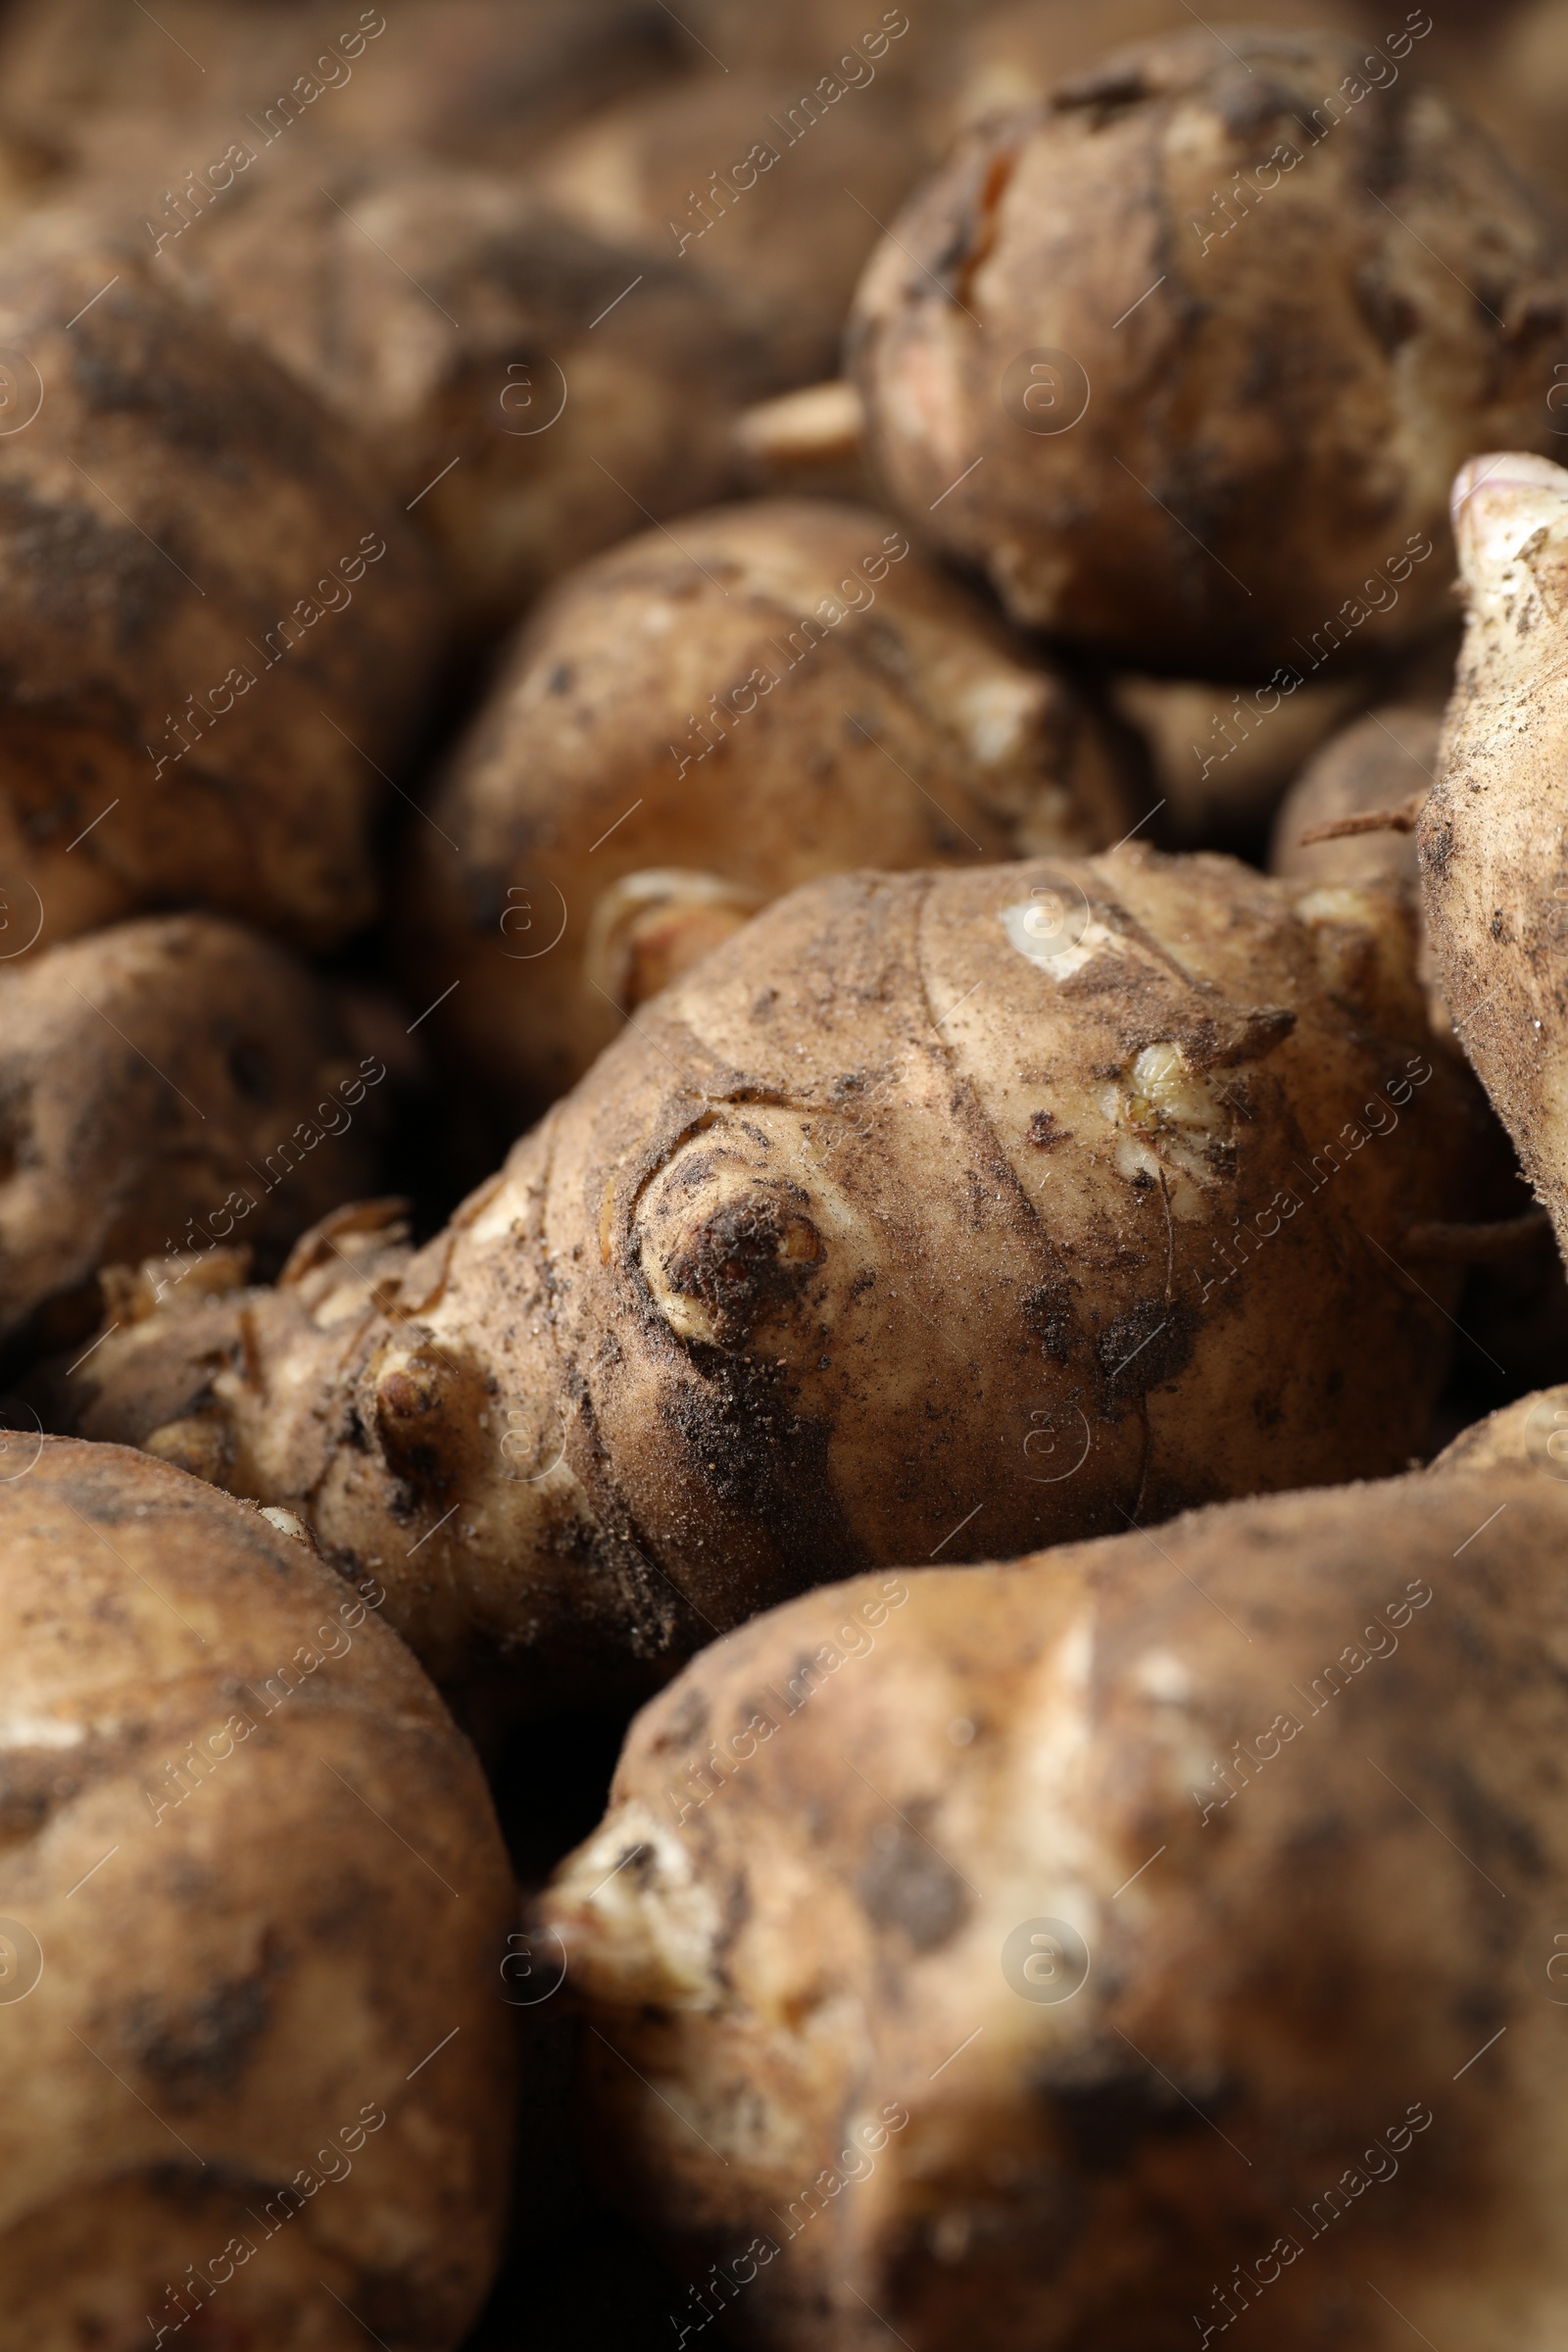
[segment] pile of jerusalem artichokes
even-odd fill
[[[789,2352],[1159,2352],[1231,2334],[1272,2352],[1554,2352],[1566,2326],[1568,1832],[1554,1813],[1568,1702],[1568,9],[1272,0],[1217,25],[1173,0],[812,0],[789,11],[716,0],[12,0],[0,13],[0,2352],[474,2352],[718,2342]]]

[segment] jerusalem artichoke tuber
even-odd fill
[[[279,1287],[182,1304],[156,1267],[52,1408],[84,1435],[132,1442],[305,1519],[333,1561],[387,1582],[391,1619],[448,1686],[500,1666],[515,1704],[643,1686],[710,1635],[807,1585],[865,1563],[1015,1551],[1219,1496],[1397,1468],[1420,1444],[1444,1364],[1457,1267],[1403,1271],[1410,1226],[1465,1216],[1479,1109],[1461,1070],[1428,1052],[1405,911],[1381,893],[1291,893],[1224,858],[1165,859],[1133,846],[1097,859],[825,880],[774,905],[656,1000],[427,1248],[411,1256],[381,1209],[343,1212],[301,1242]]]

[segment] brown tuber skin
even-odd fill
[[[1338,734],[1306,764],[1278,808],[1268,869],[1284,878],[1321,884],[1384,884],[1415,894],[1417,875],[1414,829],[1420,807],[1435,780],[1442,711],[1422,707],[1390,705],[1371,711]],[[1330,834],[1330,828],[1360,827]]]
[[[310,947],[328,946],[364,925],[375,906],[369,835],[384,768],[406,745],[434,658],[428,557],[365,474],[356,443],[283,374],[70,214],[37,219],[0,261],[0,346],[16,354],[0,464],[0,859],[8,936],[48,946],[146,908],[192,904],[245,918]]]
[[[385,1064],[352,1051],[329,993],[283,951],[237,926],[204,916],[171,916],[126,923],[0,968],[0,1343],[31,1325],[34,1345],[57,1344],[96,1324],[99,1267],[216,1243],[247,1247],[264,1271],[275,1270],[296,1235],[340,1201],[375,1188]]]
[[[903,84],[941,66],[964,26],[994,0],[932,0],[913,10],[859,0],[798,0],[787,8],[758,7],[753,0],[694,0],[681,14],[698,38],[730,70],[743,66],[788,74],[801,91],[812,90],[827,74],[842,82],[855,76],[859,64],[872,64],[880,79]]]
[[[497,1977],[516,1895],[478,1764],[413,1658],[376,1619],[382,1595],[371,1579],[355,1592],[266,1519],[158,1462],[116,1448],[10,1436],[0,1450],[0,2023],[7,2091],[0,2114],[0,2337],[35,2352],[186,2341],[235,2352],[356,2352],[369,2328],[390,2352],[452,2352],[474,2320],[494,2271],[506,2210],[514,2070],[511,2025]]]
[[[515,170],[520,151],[653,74],[688,65],[687,43],[655,0],[402,0],[389,11],[341,0],[172,0],[152,12],[112,0],[19,0],[0,28],[0,74],[8,115],[93,169],[121,130],[139,124],[145,133],[145,212],[157,220],[171,192],[200,218],[206,188],[226,186],[214,165],[230,148],[270,169],[279,140],[292,147],[325,126],[333,138],[377,151],[423,151]],[[172,152],[196,166],[175,191],[168,190]]]
[[[550,579],[659,515],[697,506],[737,486],[740,463],[731,428],[746,406],[789,378],[763,320],[674,256],[607,240],[500,175],[406,159],[323,157],[310,150],[240,180],[199,234],[169,244],[162,258],[362,437],[417,525],[442,548],[455,599],[446,617],[460,639],[505,625]]]
[[[1091,9],[1078,0],[1025,0],[994,9],[966,27],[954,56],[932,79],[932,106],[949,134],[1004,111],[1047,100],[1061,84],[1097,67],[1107,54],[1133,43],[1194,31],[1194,16],[1181,0],[1097,0]],[[1367,29],[1364,13],[1347,0],[1249,0],[1243,18],[1250,30],[1320,33],[1329,29],[1355,34]],[[1227,37],[1205,26],[1212,55],[1222,56]]]
[[[1432,1031],[1447,1053],[1458,1051],[1420,905],[1415,828],[1436,775],[1442,727],[1442,710],[1412,704],[1388,706],[1368,713],[1334,737],[1305,766],[1280,806],[1273,829],[1268,870],[1299,886],[1387,887],[1410,905],[1419,928],[1418,970],[1428,999]]]
[[[881,232],[931,159],[906,106],[882,85],[873,62],[865,58],[833,78],[839,96],[804,100],[801,81],[733,73],[707,76],[628,99],[604,111],[541,158],[530,176],[563,212],[616,244],[641,246],[712,279],[768,333],[797,382],[824,374],[836,368],[842,331],[858,276]]]
[[[1455,522],[1467,598],[1468,623],[1462,659],[1445,726],[1437,782],[1425,805],[1418,835],[1422,889],[1434,956],[1459,1038],[1510,1135],[1536,1194],[1551,1212],[1560,1248],[1568,1256],[1568,1054],[1565,1045],[1565,899],[1568,895],[1568,469],[1515,452],[1476,458],[1463,468],[1454,486]]]
[[[827,503],[780,500],[726,508],[631,540],[564,583],[528,623],[431,804],[432,822],[460,851],[454,859],[423,826],[411,837],[400,933],[421,1004],[463,980],[433,1019],[478,1080],[519,1117],[534,1116],[575,1081],[642,1002],[771,899],[815,876],[867,864],[900,869],[1107,846],[1137,823],[1122,751],[1059,673],[1018,643],[972,595],[920,558],[885,514]]]
[[[1445,498],[1454,466],[1475,446],[1551,441],[1543,388],[1568,351],[1568,280],[1560,232],[1489,140],[1452,103],[1387,57],[1361,77],[1365,51],[1338,37],[1234,30],[1223,53],[1205,32],[1122,52],[1035,111],[1000,118],[972,132],[903,214],[865,272],[850,332],[851,370],[865,399],[870,456],[890,500],[957,559],[983,567],[1017,619],[1158,670],[1256,679],[1354,642],[1360,656],[1412,639],[1442,611],[1451,571]]]
[[[1255,839],[1297,770],[1365,700],[1365,683],[1352,678],[1304,683],[1283,696],[1276,685],[1238,689],[1200,680],[1179,680],[1135,674],[1113,677],[1109,688],[1112,706],[1147,747],[1153,790],[1164,805],[1157,824],[1164,847],[1212,849]]]
[[[381,1209],[346,1212],[301,1243],[279,1288],[154,1308],[111,1334],[59,1388],[51,1409],[82,1435],[136,1443],[302,1517],[334,1563],[387,1583],[389,1617],[449,1688],[495,1669],[518,1708],[646,1687],[709,1637],[813,1582],[877,1562],[1017,1551],[1226,1495],[1396,1469],[1419,1446],[1443,1373],[1458,1268],[1399,1271],[1410,1225],[1463,1217],[1479,1110],[1463,1073],[1429,1056],[1405,913],[1380,893],[1291,894],[1226,858],[1166,859],[1136,846],[1091,860],[826,879],[775,905],[657,999],[429,1246],[411,1256]]]
[[[1515,0],[1501,24],[1493,9],[1484,10],[1479,28],[1483,36],[1463,63],[1481,85],[1480,102],[1508,150],[1521,156],[1530,175],[1561,198],[1568,185],[1563,131],[1568,118],[1568,4],[1560,0]],[[1555,402],[1554,421],[1560,432],[1564,422],[1562,400]]]
[[[601,2180],[695,2282],[673,2322],[775,2352],[869,2352],[896,2337],[913,2352],[1137,2352],[1215,2341],[1243,2317],[1274,2352],[1399,2352],[1417,2337],[1454,2352],[1555,2343],[1567,2283],[1560,1901],[1568,1851],[1559,1788],[1568,1529],[1567,1389],[1498,1414],[1428,1470],[1388,1483],[1251,1500],[1002,1566],[880,1575],[802,1598],[710,1646],[632,1726],[603,1827],[562,1870],[544,1910],[586,2020],[581,2099]]]

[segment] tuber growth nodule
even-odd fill
[[[1246,1501],[1005,1565],[879,1575],[801,1598],[710,1647],[635,1722],[602,1828],[561,1871],[543,1913],[584,2016],[581,2105],[597,2175],[691,2281],[674,2323],[781,2352],[863,2352],[895,2335],[914,2352],[1039,2352],[1248,2340],[1298,2352],[1333,2341],[1396,2352],[1417,2334],[1456,2352],[1553,2342],[1568,2281],[1559,2212],[1568,2178],[1559,1895],[1568,1857],[1558,1787],[1568,1496],[1561,1446],[1568,1393],[1558,1388],[1469,1433],[1429,1470],[1386,1482]]]
[[[391,1619],[449,1686],[498,1660],[518,1704],[636,1685],[757,1609],[847,1569],[899,1560],[1005,1553],[1238,1494],[1397,1469],[1420,1444],[1444,1364],[1457,1269],[1407,1270],[1411,1228],[1465,1215],[1480,1108],[1462,1069],[1430,1053],[1406,910],[1379,892],[1291,893],[1226,858],[1165,859],[1135,845],[1097,858],[825,880],[779,902],[657,999],[424,1250],[410,1253],[385,1206],[342,1212],[300,1243],[278,1288],[179,1302],[155,1266],[121,1293],[121,1323],[57,1392],[54,1408],[79,1433],[135,1443],[308,1521],[330,1559],[385,1579]]]
[[[1120,52],[1034,108],[994,118],[968,134],[900,217],[863,276],[847,344],[885,495],[958,560],[983,567],[1015,618],[1154,668],[1256,678],[1353,642],[1361,654],[1410,641],[1441,612],[1451,573],[1445,500],[1454,466],[1476,446],[1552,440],[1544,390],[1568,350],[1568,272],[1554,217],[1447,95],[1421,84],[1409,35],[1398,60],[1337,37],[1236,29],[1220,45],[1205,31]]]

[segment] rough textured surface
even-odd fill
[[[445,550],[460,624],[493,628],[511,619],[541,585],[650,519],[723,495],[739,477],[729,427],[746,404],[791,379],[757,305],[733,300],[677,256],[612,241],[552,212],[536,194],[492,173],[401,158],[342,159],[306,150],[289,163],[250,169],[212,219],[162,257],[360,435],[418,523]]]
[[[385,1065],[351,1050],[329,993],[283,951],[237,926],[208,917],[174,916],[129,922],[11,965],[0,964],[0,1338],[8,1339],[48,1303],[57,1329],[91,1286],[87,1330],[96,1323],[97,1268],[197,1245],[202,1235],[250,1247],[261,1269],[277,1268],[295,1236],[333,1205],[376,1188]]]
[[[955,556],[983,567],[1018,618],[1140,662],[1209,676],[1264,677],[1275,663],[1308,674],[1349,640],[1362,653],[1409,638],[1441,611],[1451,571],[1445,504],[1453,468],[1473,448],[1510,441],[1551,446],[1543,387],[1568,350],[1568,291],[1558,231],[1484,134],[1391,58],[1362,70],[1364,51],[1338,37],[1236,32],[1225,55],[1205,33],[1123,52],[1033,111],[997,119],[968,136],[902,216],[862,280],[848,348],[868,407],[871,451],[891,498]]]
[[[450,2352],[477,2312],[499,2246],[512,2129],[511,2017],[493,1989],[514,1897],[478,1765],[413,1658],[376,1619],[379,1587],[350,1588],[263,1518],[162,1464],[113,1448],[9,1437],[0,1459],[0,2031],[7,2086],[0,2127],[0,2335],[39,2352],[182,2341],[237,2352],[348,2352],[371,2331],[396,2352]]]
[[[8,937],[50,945],[132,911],[191,903],[254,920],[313,946],[333,942],[365,923],[374,906],[369,831],[384,767],[406,744],[433,655],[428,559],[363,466],[355,442],[286,376],[66,212],[35,220],[0,263],[0,348],[6,352],[0,457],[0,859]]]
[[[864,865],[914,867],[1108,846],[1138,819],[1116,744],[1060,674],[1000,626],[980,601],[921,559],[889,517],[861,508],[800,500],[737,505],[636,537],[566,581],[530,620],[430,806],[457,858],[424,826],[410,837],[401,932],[422,1004],[463,981],[433,1019],[484,1087],[533,1116],[579,1077],[641,998],[713,942],[720,902],[732,929],[761,903],[818,875]],[[634,969],[649,921],[619,899],[651,867],[667,877],[654,919],[668,931],[647,971]]]
[[[1225,1495],[1399,1468],[1419,1445],[1444,1365],[1455,1270],[1399,1271],[1411,1223],[1465,1214],[1476,1105],[1464,1074],[1428,1055],[1405,916],[1381,894],[1322,893],[1295,911],[1285,889],[1224,858],[1166,859],[1133,847],[1097,859],[822,881],[777,904],[654,1002],[434,1242],[411,1260],[373,1211],[304,1238],[280,1289],[150,1311],[106,1339],[54,1402],[82,1434],[142,1443],[233,1488],[300,1512],[340,1565],[385,1578],[391,1616],[439,1678],[454,1684],[498,1653],[520,1704],[663,1672],[704,1639],[811,1583],[875,1562],[1005,1554]]]
[[[1568,1253],[1568,471],[1542,459],[1509,453],[1474,459],[1454,484],[1455,518],[1469,609],[1464,651],[1445,728],[1438,781],[1424,808],[1418,839],[1426,915],[1438,968],[1464,1045]]]
[[[1240,1504],[1000,1567],[875,1576],[803,1598],[711,1646],[635,1723],[603,1828],[563,1870],[546,1907],[586,2017],[583,2086],[602,2176],[695,2282],[673,2324],[782,2352],[870,2352],[897,2336],[914,2352],[1171,2352],[1224,2335],[1292,2352],[1555,2345],[1568,2313],[1560,1887],[1568,1856],[1561,1800],[1568,1489],[1546,1433],[1568,1421],[1562,1389],[1477,1432],[1427,1474]]]
[[[1046,100],[1063,83],[1097,66],[1109,52],[1130,43],[1194,32],[1194,16],[1183,0],[1098,0],[1087,9],[1080,0],[1021,0],[1021,4],[999,6],[968,24],[932,79],[931,105],[939,122],[952,131],[1003,111]],[[1319,32],[1329,29],[1354,33],[1367,29],[1366,11],[1351,0],[1250,0],[1240,16],[1250,29]],[[1206,25],[1210,55],[1217,61],[1234,35],[1228,11],[1223,35]]]

